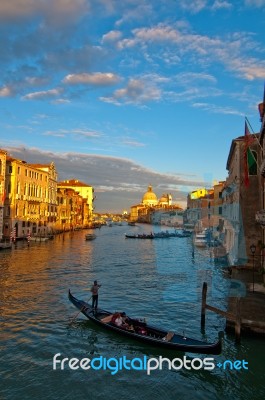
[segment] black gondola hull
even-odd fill
[[[210,343],[185,337],[181,335],[174,333],[170,341],[164,340],[168,333],[168,331],[149,325],[139,320],[130,319],[141,327],[142,324],[149,335],[136,333],[117,326],[111,323],[105,323],[100,320],[100,318],[110,316],[113,314],[108,311],[100,309],[94,311],[90,305],[82,300],[79,300],[73,296],[69,289],[69,299],[77,309],[79,309],[87,318],[103,328],[134,339],[160,348],[171,349],[179,351],[201,354],[208,354],[217,355],[221,353],[222,349],[221,337],[216,343]]]

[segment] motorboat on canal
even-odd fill
[[[85,240],[90,241],[96,239],[96,235],[92,233],[89,233],[85,235]]]
[[[93,309],[88,303],[73,296],[69,289],[69,299],[76,308],[80,310],[79,312],[83,313],[87,318],[103,328],[117,333],[157,347],[199,354],[208,354],[217,355],[221,353],[222,349],[221,334],[219,334],[219,339],[215,343],[211,343],[187,337],[167,330],[163,328],[157,328],[146,323],[145,320],[132,318],[126,316],[126,327],[116,325],[113,319],[115,313],[101,309]],[[120,313],[125,315],[125,313]]]

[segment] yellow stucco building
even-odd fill
[[[82,224],[85,226],[90,224],[93,218],[93,207],[94,195],[94,191],[93,187],[87,184],[76,179],[72,179],[70,180],[65,180],[61,182],[58,183],[58,188],[61,189],[71,189],[78,193],[85,201],[83,207],[83,217]]]
[[[3,224],[3,237],[9,237],[15,229],[15,237],[24,237],[29,234],[33,235],[38,234],[44,234],[48,233],[50,220],[49,221],[50,212],[56,217],[56,195],[57,189],[56,185],[57,177],[57,173],[54,164],[44,165],[29,164],[23,161],[7,156],[6,159],[5,184],[5,194]]]

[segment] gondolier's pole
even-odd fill
[[[83,306],[74,317],[70,323],[70,325],[74,322],[78,315],[84,310],[86,306]],[[89,302],[91,300],[92,296],[91,296],[88,301]]]

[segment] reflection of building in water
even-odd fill
[[[172,203],[172,198],[171,194],[162,194],[159,200],[154,192],[150,184],[145,194],[143,195],[141,203],[131,206],[131,210],[130,219],[132,221],[144,222],[158,224],[163,224],[175,226],[182,223],[182,208],[178,205]]]

